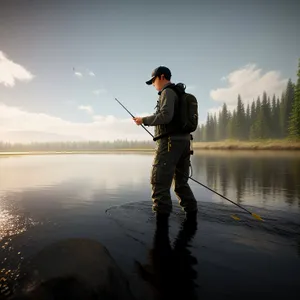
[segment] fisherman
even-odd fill
[[[159,98],[157,102],[156,111],[153,115],[142,117],[137,117],[133,118],[137,125],[155,126],[155,135],[156,137],[171,131],[174,133],[164,136],[157,140],[157,145],[151,173],[152,197],[154,213],[169,215],[172,210],[172,206],[170,189],[174,178],[174,191],[179,201],[180,205],[187,215],[197,215],[197,202],[188,183],[188,178],[190,163],[190,147],[191,133],[186,133],[174,132],[178,118],[178,104],[179,98],[176,92],[171,88],[175,85],[171,81],[171,73],[170,69],[164,66],[160,66],[153,70],[150,80],[146,81],[146,85],[153,85],[158,92]]]

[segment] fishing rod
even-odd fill
[[[230,202],[235,205],[242,209],[251,215],[256,219],[262,221],[264,220],[258,215],[254,213],[243,207],[237,203],[229,199],[223,195],[217,192],[205,185],[196,180],[190,176],[185,174],[181,172],[176,168],[177,171],[184,176],[188,177],[188,178],[202,186],[213,192],[219,196]],[[115,99],[130,115],[134,118],[135,118],[133,114],[116,98]],[[157,138],[157,137],[155,138],[142,124],[141,126],[152,136],[153,140],[156,140]],[[240,218],[234,215],[231,216],[231,217],[236,220],[240,220]]]
[[[127,109],[116,97],[115,99],[128,113],[134,118],[135,118],[133,114],[128,110]],[[141,125],[145,131],[147,131],[152,137],[153,138],[154,138],[153,134],[150,132],[141,124]]]

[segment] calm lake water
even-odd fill
[[[90,238],[99,241],[106,246],[114,258],[127,275],[137,296],[141,296],[144,291],[138,290],[140,279],[134,268],[134,261],[147,262],[148,252],[153,246],[153,237],[156,229],[151,210],[150,169],[154,154],[134,154],[48,155],[32,156],[0,156],[0,261],[1,277],[12,283],[17,281],[22,268],[22,262],[48,245],[58,240],[74,237]],[[196,271],[193,279],[196,299],[214,299],[234,296],[239,297],[250,294],[257,298],[257,293],[266,293],[275,297],[299,295],[300,275],[300,152],[264,151],[225,151],[199,151],[192,158],[192,177],[261,216],[265,221],[261,224],[239,208],[192,181],[190,184],[199,203],[199,212],[197,229],[189,244],[189,255],[193,256],[196,262],[191,267]],[[174,203],[174,212],[170,220],[170,239],[176,239],[183,216],[178,208],[175,194],[171,192]],[[230,218],[233,213],[241,218],[240,222]]]

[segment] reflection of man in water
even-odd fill
[[[195,290],[198,285],[194,282],[197,276],[197,272],[192,267],[197,264],[197,260],[192,255],[188,247],[189,243],[193,238],[197,229],[197,218],[186,218],[183,222],[180,230],[174,242],[172,249],[169,238],[169,218],[162,215],[157,215],[156,222],[156,229],[153,242],[153,248],[149,254],[149,265],[142,265],[137,262],[137,265],[139,273],[143,279],[151,284],[157,291],[161,299],[197,299]]]

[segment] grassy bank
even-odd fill
[[[275,140],[250,141],[240,141],[224,140],[226,141],[214,142],[193,142],[193,146],[195,150],[200,149],[207,150],[205,149],[226,150],[300,150],[300,141]]]

